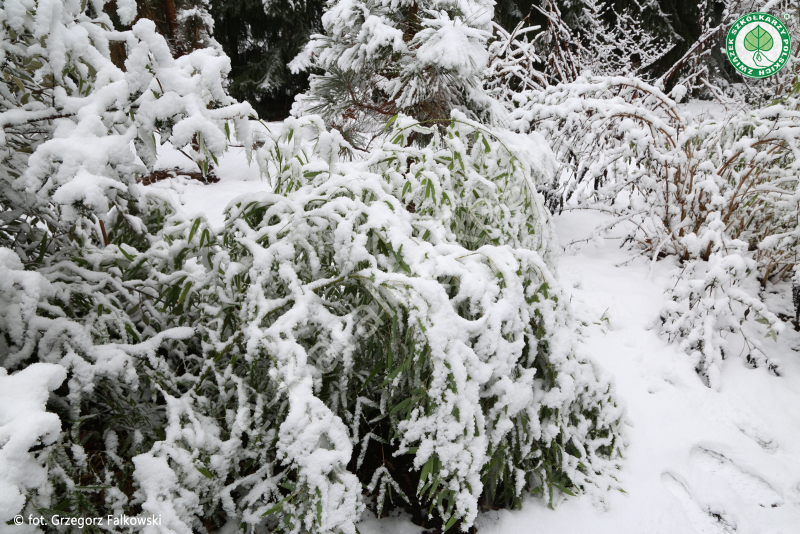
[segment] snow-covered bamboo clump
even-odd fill
[[[192,396],[217,394],[220,382],[249,374],[257,411],[271,423],[246,440],[269,444],[259,470],[234,484],[250,493],[241,503],[243,516],[257,521],[264,513],[281,515],[280,531],[352,532],[362,507],[357,481],[347,467],[354,460],[358,471],[370,440],[384,441],[396,455],[410,454],[421,476],[415,501],[437,510],[446,527],[460,520],[464,529],[475,519],[479,495],[489,491],[499,504],[519,505],[523,493],[615,487],[614,474],[624,440],[620,437],[622,412],[609,381],[597,375],[592,363],[576,356],[567,304],[550,271],[554,240],[533,180],[548,168],[517,159],[510,147],[548,154],[546,147],[523,135],[494,135],[456,111],[445,136],[402,116],[395,121],[390,140],[359,164],[336,161],[344,142],[338,131],[326,132],[320,118],[288,120],[256,155],[275,192],[233,202],[214,266],[222,275],[202,296],[205,362],[194,374],[210,376],[202,387],[192,388]],[[371,487],[396,484],[386,467],[372,466]],[[423,149],[408,146],[412,131],[433,137]],[[312,126],[319,132],[314,143],[302,139],[302,128]],[[229,392],[231,415],[241,400]]]
[[[408,134],[419,125],[403,117],[396,121],[392,140],[361,164],[336,162],[342,139],[316,119],[290,121],[268,138],[256,157],[275,186],[275,192],[233,204],[223,233],[216,235],[200,220],[186,221],[162,208],[164,231],[143,251],[124,244],[88,252],[83,274],[114,289],[108,296],[102,287],[87,287],[80,297],[102,300],[81,345],[71,338],[67,355],[37,351],[76,373],[66,397],[56,396],[71,427],[57,443],[37,451],[37,460],[55,462],[49,478],[68,485],[76,478],[104,486],[105,498],[81,496],[74,512],[128,511],[137,504],[177,532],[211,521],[243,523],[248,530],[263,522],[282,532],[353,532],[363,506],[358,481],[347,467],[372,439],[393,441],[398,454],[410,453],[421,472],[420,496],[435,505],[445,522],[469,525],[477,514],[477,498],[490,487],[496,501],[518,506],[524,491],[582,490],[612,486],[623,442],[620,428],[622,411],[607,380],[598,376],[592,364],[576,356],[568,309],[551,270],[553,240],[533,180],[546,169],[547,150],[530,137],[510,134],[496,136],[457,114],[445,138],[429,130],[435,141],[423,149],[408,148]],[[65,494],[46,484],[27,489],[31,510],[50,507]],[[516,159],[509,147],[543,152],[543,161]],[[105,407],[110,422],[95,430],[85,419]],[[59,300],[47,294],[37,297],[39,308],[53,314]],[[137,309],[116,306],[114,299],[133,298],[143,295]],[[376,485],[392,485],[391,473],[378,467]],[[384,419],[393,433],[383,436],[368,428]],[[301,138],[307,125],[319,128],[314,144]],[[85,321],[60,322],[74,332],[86,332]],[[112,326],[92,330],[98,316],[112,319]],[[133,480],[136,493],[127,493],[124,480]],[[122,414],[108,400],[125,401]],[[110,265],[111,277],[93,274]],[[76,291],[58,279],[50,285]],[[123,328],[132,337],[115,342]],[[176,327],[157,333],[158,324]],[[114,237],[122,223],[109,226]],[[81,440],[92,429],[98,437]]]
[[[314,67],[324,70],[324,75],[311,75],[311,90],[298,98],[294,112],[320,113],[330,125],[338,126],[350,140],[349,132],[360,135],[368,134],[377,127],[379,131],[392,116],[402,113],[423,121],[448,121],[450,109],[458,108],[474,117],[490,118],[500,110],[495,101],[488,97],[484,88],[489,56],[486,46],[492,35],[493,1],[481,0],[424,0],[416,2],[330,0],[322,19],[325,35],[313,35],[303,52],[289,64],[294,72]]]
[[[2,6],[3,66],[12,83],[1,84],[2,160],[0,164],[0,381],[16,390],[28,383],[30,424],[20,439],[4,440],[24,422],[0,408],[0,521],[53,511],[78,518],[141,513],[160,517],[164,530],[186,532],[232,525],[249,532],[353,532],[366,504],[362,483],[375,492],[380,508],[390,490],[434,510],[444,526],[471,526],[481,494],[499,504],[519,507],[523,494],[604,490],[613,486],[624,443],[621,408],[610,383],[576,348],[568,306],[553,274],[557,251],[549,218],[535,187],[551,179],[555,161],[541,136],[489,130],[455,110],[438,129],[401,115],[390,121],[383,144],[355,162],[341,161],[340,153],[355,150],[317,116],[289,120],[265,137],[254,158],[274,192],[232,203],[224,229],[216,232],[201,218],[191,220],[137,180],[154,168],[161,139],[186,153],[205,172],[234,134],[248,148],[250,107],[228,98],[221,83],[230,63],[213,48],[203,48],[175,60],[151,21],[140,20],[127,32],[114,31],[102,3],[8,0]],[[398,462],[406,458],[420,484],[400,492],[395,468],[364,459],[375,441],[385,443]],[[125,43],[125,70],[110,61],[113,42]],[[123,24],[134,20],[133,2],[116,2]]]
[[[47,411],[58,416],[61,425],[34,425],[43,419],[31,412],[31,426],[19,440],[0,438],[3,454],[0,463],[2,523],[17,513],[49,510],[61,503],[70,514],[89,517],[132,510],[131,457],[148,449],[158,435],[159,413],[151,380],[171,369],[154,359],[157,351],[185,353],[180,342],[191,338],[194,330],[177,326],[191,319],[176,311],[167,289],[197,272],[193,267],[182,268],[179,248],[170,247],[171,235],[182,229],[169,204],[145,194],[135,182],[156,162],[157,137],[187,152],[202,167],[225,150],[229,130],[236,129],[241,142],[248,145],[250,106],[230,100],[221,84],[230,62],[213,49],[200,50],[174,61],[165,40],[155,32],[153,22],[141,19],[130,31],[116,32],[102,2],[79,2],[7,0],[0,7],[0,61],[6,81],[0,85],[0,247],[3,274],[0,292],[0,358],[6,385],[23,383],[28,369],[43,369],[37,361],[58,366],[67,373],[41,370],[51,396],[34,380],[27,380],[37,401],[47,400]],[[135,1],[117,1],[119,21],[129,25],[136,15]],[[123,69],[111,62],[112,44],[124,43],[127,58]],[[16,476],[21,450],[31,447],[27,476]],[[3,416],[4,431],[23,423]],[[37,474],[33,462],[46,469]],[[175,228],[161,229],[168,220]]]
[[[59,218],[73,221],[90,214],[105,214],[119,193],[124,193],[134,181],[134,175],[143,170],[127,146],[134,142],[137,154],[148,168],[156,162],[156,136],[188,152],[203,169],[226,148],[225,120],[234,119],[244,141],[249,134],[250,106],[234,102],[222,88],[222,73],[229,69],[229,60],[213,49],[199,50],[175,61],[162,37],[156,33],[152,21],[140,20],[130,32],[114,32],[109,17],[102,12],[92,19],[78,2],[38,1],[33,12],[26,2],[11,0],[3,6],[3,67],[12,82],[2,85],[2,176],[3,195],[27,208],[36,208],[54,201],[61,206]],[[128,49],[124,72],[109,60],[109,47],[112,42],[123,42]],[[120,16],[132,17],[125,2]]]
[[[729,353],[740,353],[750,365],[764,365],[778,373],[777,361],[767,357],[759,338],[775,336],[784,324],[760,302],[757,293],[769,284],[791,277],[798,243],[797,205],[798,140],[800,136],[800,106],[795,92],[762,108],[745,111],[725,120],[690,121],[680,113],[673,100],[656,87],[629,77],[579,77],[575,82],[519,94],[512,117],[522,131],[534,128],[551,140],[564,164],[554,183],[546,189],[551,207],[559,208],[563,203],[600,209],[617,216],[603,231],[620,224],[631,229],[627,240],[640,245],[640,251],[655,260],[664,255],[676,255],[683,263],[663,314],[664,333],[681,340],[708,385],[719,388],[719,363]],[[741,334],[741,341],[730,344],[729,333]]]

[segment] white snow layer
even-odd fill
[[[44,410],[50,391],[56,389],[65,380],[67,372],[63,366],[45,363],[35,363],[19,372],[9,376],[4,368],[0,366],[0,525],[10,520],[25,503],[25,498],[20,489],[37,487],[43,484],[47,474],[28,450],[36,445],[53,443],[60,435],[61,425],[58,415]],[[0,258],[0,273],[7,267],[2,263],[4,254]]]

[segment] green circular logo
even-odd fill
[[[726,42],[726,51],[731,64],[742,74],[748,77],[760,79],[773,75],[782,69],[787,63],[791,50],[791,38],[785,25],[776,17],[770,14],[754,12],[744,15],[735,21],[728,32]]]

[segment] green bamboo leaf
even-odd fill
[[[280,501],[282,502],[278,504],[261,515],[264,516],[270,515],[278,511],[282,508],[282,505],[283,501]]]
[[[188,282],[180,295],[178,302],[178,304],[180,304],[185,301],[185,298],[192,286],[192,282]]]
[[[198,471],[206,477],[213,480],[213,476],[211,472],[206,467],[196,466],[195,466]]]
[[[566,494],[572,496],[576,496],[576,494],[563,486],[557,483],[553,482],[552,485],[553,486],[561,491]]]
[[[273,507],[269,510],[262,514],[262,517],[273,514],[274,513],[282,509],[284,503],[293,497],[295,494],[286,497]]]
[[[384,128],[384,132],[391,128],[392,124],[396,121],[399,115],[393,115],[395,116],[391,117],[387,123]]]
[[[38,257],[36,261],[36,265],[41,265],[43,261],[44,257],[46,253],[48,243],[47,240],[47,236],[46,232],[43,236],[41,243],[39,256]]]
[[[126,324],[125,327],[126,332],[138,343],[140,342],[140,339],[137,333],[135,332],[130,324]]]
[[[414,400],[413,398],[409,398],[402,401],[398,404],[390,411],[390,415],[392,415],[397,412],[405,408],[413,402]]]
[[[194,222],[190,230],[189,236],[188,238],[188,242],[191,242],[194,235],[198,229],[201,222],[201,218],[197,218]]]
[[[768,51],[773,47],[774,43],[772,36],[758,24],[755,28],[746,34],[744,41],[745,48],[749,51]]]
[[[434,460],[432,456],[425,464],[422,469],[420,477],[420,485],[424,484],[433,466]],[[425,484],[422,489],[419,493],[423,493],[427,488],[428,484]]]

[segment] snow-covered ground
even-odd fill
[[[574,314],[588,325],[582,331],[587,350],[604,370],[614,376],[619,395],[627,404],[629,422],[627,458],[619,478],[626,492],[609,492],[601,503],[586,497],[563,497],[553,510],[531,497],[520,510],[482,513],[476,524],[481,534],[726,534],[800,534],[800,351],[800,335],[788,327],[776,343],[765,341],[770,357],[779,357],[782,363],[780,378],[763,369],[748,369],[740,357],[730,357],[724,364],[721,391],[705,388],[685,354],[659,336],[654,326],[664,301],[663,290],[675,265],[670,259],[652,265],[644,258],[625,263],[633,254],[619,248],[619,240],[596,240],[563,253],[559,269],[561,280],[570,292]],[[203,213],[214,227],[222,225],[224,208],[233,198],[269,188],[254,166],[249,168],[241,152],[234,149],[221,160],[219,184],[205,185],[186,179],[167,180],[152,186],[169,192],[190,216]],[[604,216],[582,212],[563,214],[554,220],[562,244],[591,235]],[[422,531],[402,518],[378,520],[371,517],[358,525],[361,534],[416,534]],[[180,166],[180,155],[163,152],[160,167]],[[787,313],[786,297],[766,299],[778,312]]]
[[[561,282],[571,290],[574,314],[592,325],[585,332],[586,349],[605,370],[614,376],[619,394],[627,404],[629,421],[627,462],[619,476],[626,493],[610,493],[599,507],[586,498],[567,498],[552,511],[532,498],[520,512],[493,512],[483,515],[479,523],[481,534],[539,533],[644,534],[712,534],[735,533],[791,534],[800,532],[800,352],[800,335],[789,328],[777,342],[768,344],[769,355],[781,357],[782,377],[776,377],[764,369],[748,369],[741,358],[731,357],[725,362],[720,392],[704,387],[685,354],[661,338],[653,327],[663,303],[663,290],[675,265],[667,260],[652,266],[643,258],[619,267],[632,254],[619,249],[619,240],[588,244],[560,257]],[[562,244],[587,236],[602,220],[602,215],[580,212],[556,217],[556,228]]]

